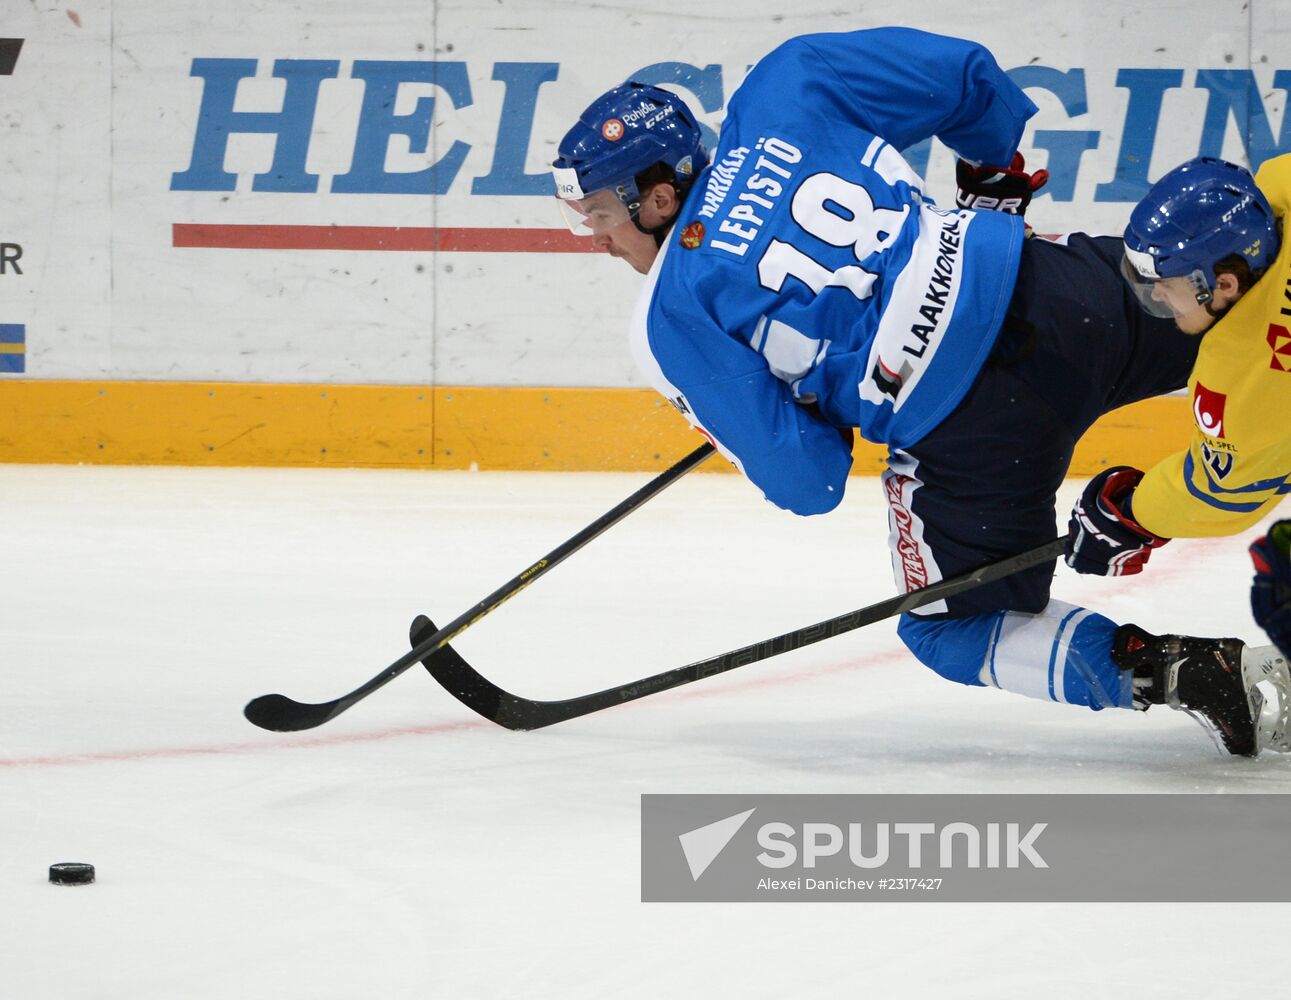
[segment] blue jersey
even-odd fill
[[[963,157],[980,163],[1008,164],[1035,107],[980,45],[904,28],[795,37],[758,63],[731,99],[711,166],[699,177],[651,271],[633,323],[633,351],[645,376],[776,504],[801,514],[823,513],[839,503],[852,457],[839,427],[857,427],[867,439],[903,449],[917,442],[957,405],[990,352],[1012,294],[1024,232],[1022,219],[1008,214],[937,209],[898,150],[935,135]]]

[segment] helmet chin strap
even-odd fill
[[[645,227],[639,220],[638,214],[631,217],[634,225],[639,231],[654,238],[657,248],[662,248],[664,242],[675,221],[675,217],[666,221],[655,227]]]
[[[1203,292],[1198,292],[1196,297],[1198,302],[1212,319],[1216,321],[1220,319],[1227,313],[1234,303],[1217,308],[1214,303],[1214,292],[1209,289]]]
[[[1217,310],[1213,304],[1214,300],[1214,293],[1210,288],[1196,290],[1195,298],[1197,302],[1213,320],[1218,320],[1227,312],[1230,306],[1225,306]]]
[[[1201,303],[1206,312],[1212,319],[1217,320],[1223,317],[1229,310],[1230,306],[1225,306],[1217,310],[1213,305],[1213,297],[1212,297]]]
[[[662,248],[667,236],[680,214],[690,188],[683,189],[673,182],[672,187],[678,198],[677,209],[673,215],[655,227],[647,227],[641,223],[639,216],[639,204],[634,207],[629,207],[631,221],[638,230],[644,234],[650,236],[655,240],[657,248]]]

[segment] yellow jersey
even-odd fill
[[[1133,493],[1132,517],[1150,531],[1167,538],[1236,534],[1264,518],[1291,489],[1291,228],[1285,224],[1291,215],[1291,153],[1266,161],[1254,178],[1284,226],[1279,255],[1263,276],[1205,333],[1188,385],[1194,423],[1189,450],[1171,456],[1150,469]]]

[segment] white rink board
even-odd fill
[[[268,4],[246,0],[88,0],[75,11],[11,3],[1,33],[26,40],[14,74],[0,79],[0,121],[6,149],[0,240],[22,246],[22,274],[0,273],[0,322],[27,325],[27,377],[491,385],[639,386],[621,334],[639,279],[615,260],[566,254],[193,249],[172,246],[173,224],[557,228],[543,172],[563,131],[592,96],[642,69],[678,87],[716,129],[726,98],[758,57],[792,34],[900,24],[977,38],[1024,84],[1041,109],[1023,139],[1027,160],[1056,174],[1029,214],[1038,230],[1117,231],[1127,218],[1135,187],[1203,149],[1241,161],[1291,149],[1281,134],[1287,86],[1291,86],[1290,1],[1071,5],[1054,0],[947,8],[930,2],[872,4],[848,13],[821,4],[787,15],[781,5],[715,0],[702,8],[671,1],[644,13],[638,4],[384,2],[370,10],[337,0]],[[295,115],[310,191],[254,190],[286,140],[269,134],[231,134],[218,168],[234,178],[232,190],[214,190],[209,173],[177,186],[199,148],[199,108],[212,83],[197,64],[251,59],[254,74],[237,85],[233,114],[282,112],[287,83],[273,74],[275,61],[320,61],[311,124]],[[360,134],[375,121],[365,99],[380,74],[397,76],[392,111],[414,135],[393,134],[360,153]],[[1243,135],[1215,89],[1249,69],[1259,91]],[[953,196],[953,157],[936,144],[927,162],[932,192],[944,202]],[[433,166],[436,193],[394,190]]]

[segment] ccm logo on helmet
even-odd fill
[[[657,105],[642,101],[635,110],[629,111],[623,115],[623,120],[628,123],[634,123],[641,122],[644,128],[651,128],[659,122],[673,114],[676,110],[670,105]]]

